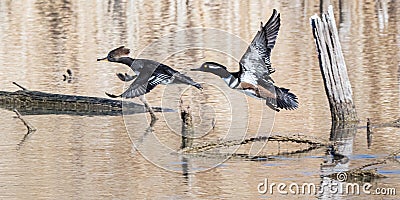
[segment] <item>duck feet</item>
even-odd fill
[[[140,96],[139,95],[140,102],[141,100],[147,110],[148,111],[149,111],[151,116],[151,120],[153,121],[158,119],[155,114],[155,113],[148,103],[147,102],[147,101],[144,96],[144,95]]]

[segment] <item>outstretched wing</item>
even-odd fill
[[[145,94],[151,91],[157,84],[151,84],[148,81],[150,77],[149,76],[145,77],[143,76],[139,76],[129,87],[126,91],[121,94],[120,96],[124,98],[132,98],[140,96]],[[144,76],[143,72],[141,75],[143,74]]]
[[[138,68],[139,74],[126,91],[119,95],[114,95],[106,93],[109,96],[113,98],[118,97],[128,98],[132,98],[140,96],[145,94],[149,92],[158,85],[164,81],[165,81],[171,78],[171,74],[163,74],[157,67],[162,64],[158,63],[154,62],[155,63],[147,63],[146,67],[142,67]]]
[[[271,51],[274,47],[276,41],[280,26],[280,14],[274,9],[272,15],[268,21],[265,25],[261,24],[260,30],[259,30],[245,53],[242,57],[240,61],[240,66],[242,71],[246,73],[252,72],[255,76],[259,77],[263,77],[272,73],[275,71],[271,66],[270,57]]]

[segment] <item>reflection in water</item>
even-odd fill
[[[207,112],[215,111],[215,128],[201,140],[193,141],[200,143],[210,138],[214,140],[222,137],[231,126],[232,108],[221,93],[228,90],[216,77],[190,72],[190,68],[198,67],[203,61],[213,61],[226,65],[230,71],[237,71],[236,59],[214,51],[186,50],[159,58],[177,45],[172,45],[143,53],[144,48],[162,38],[173,44],[227,44],[222,48],[241,55],[247,47],[230,46],[231,38],[203,37],[187,34],[177,35],[170,34],[183,29],[196,27],[213,28],[233,34],[249,42],[258,29],[260,21],[266,21],[275,7],[281,13],[282,27],[271,60],[276,70],[273,79],[299,96],[300,108],[294,112],[280,112],[275,115],[273,132],[287,134],[300,133],[321,138],[329,138],[331,128],[329,110],[324,92],[309,21],[310,16],[321,11],[320,5],[330,2],[334,5],[343,50],[353,91],[356,108],[363,125],[368,117],[374,122],[381,123],[399,119],[400,72],[399,63],[399,1],[370,0],[364,1],[232,1],[228,2],[210,1],[128,1],[110,0],[105,2],[79,1],[0,1],[0,42],[0,77],[1,91],[15,91],[12,80],[35,90],[53,93],[105,97],[104,92],[121,93],[124,88],[114,73],[124,71],[130,73],[124,66],[97,63],[96,58],[108,50],[123,45],[133,49],[133,56],[155,59],[190,75],[197,81],[202,81],[218,87],[221,91],[211,90],[203,95],[193,95],[193,103],[209,106]],[[153,198],[247,198],[252,199],[260,197],[255,186],[265,178],[278,182],[320,182],[320,165],[325,152],[320,149],[308,154],[295,157],[278,157],[274,160],[254,162],[230,160],[215,168],[202,173],[188,174],[187,169],[196,167],[192,158],[179,157],[169,166],[180,173],[172,173],[159,168],[142,157],[139,152],[130,153],[132,145],[126,133],[126,124],[135,128],[128,135],[140,138],[149,124],[142,114],[127,117],[112,116],[31,115],[24,117],[38,129],[17,152],[16,147],[26,130],[10,110],[1,110],[2,129],[0,151],[5,152],[0,155],[0,198],[31,199],[49,198],[108,199]],[[399,148],[400,133],[397,127],[374,128],[373,142],[369,148],[365,142],[365,129],[351,130],[339,153],[346,155],[372,155],[379,158]],[[180,148],[181,137],[173,129],[181,126],[177,113],[164,113],[154,125],[153,133],[148,135],[168,144],[175,150]],[[246,107],[249,103],[250,133],[260,131],[251,125],[259,119],[262,107],[254,100],[242,103],[242,95],[231,91],[233,108]],[[160,106],[163,95],[178,96],[183,89],[177,86],[156,88],[148,97],[151,105]],[[390,186],[399,188],[399,175],[394,173],[387,179],[380,180],[376,186]],[[74,79],[69,83],[62,78],[67,69],[72,70]],[[156,155],[162,148],[149,143],[155,159],[164,160]],[[389,164],[379,170],[393,171],[399,165]],[[238,121],[248,124],[244,115],[237,113]],[[351,168],[359,163],[351,158],[346,165]],[[176,109],[178,104],[171,98],[171,108]],[[275,149],[267,144],[264,150]],[[212,123],[208,117],[204,123]],[[195,120],[203,119],[195,115]]]

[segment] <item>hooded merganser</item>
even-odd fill
[[[214,62],[206,62],[202,64],[200,68],[190,70],[195,71],[200,71],[212,73],[222,78],[230,88],[239,90],[252,97],[266,100],[266,104],[272,109],[276,111],[283,109],[292,110],[298,107],[297,97],[287,89],[274,86],[274,82],[270,76],[276,70],[271,67],[270,57],[271,51],[274,47],[280,26],[280,14],[274,9],[272,15],[264,27],[262,21],[260,29],[239,62],[240,67],[238,72],[229,72],[225,66]]]
[[[127,48],[121,46],[109,52],[106,58],[97,59],[98,62],[103,60],[111,62],[116,62],[124,64],[128,66],[135,72],[137,76],[131,76],[127,74],[123,74],[119,73],[117,75],[120,80],[125,81],[130,81],[135,79],[126,91],[119,95],[116,95],[105,93],[109,96],[113,98],[119,97],[128,98],[132,98],[140,96],[145,94],[151,91],[155,87],[160,84],[184,84],[191,85],[199,89],[202,89],[202,86],[198,83],[194,82],[191,78],[177,71],[166,65],[152,60],[144,59],[134,59],[127,56],[131,51]]]

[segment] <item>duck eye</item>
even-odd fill
[[[115,56],[111,55],[108,57],[112,58]]]

